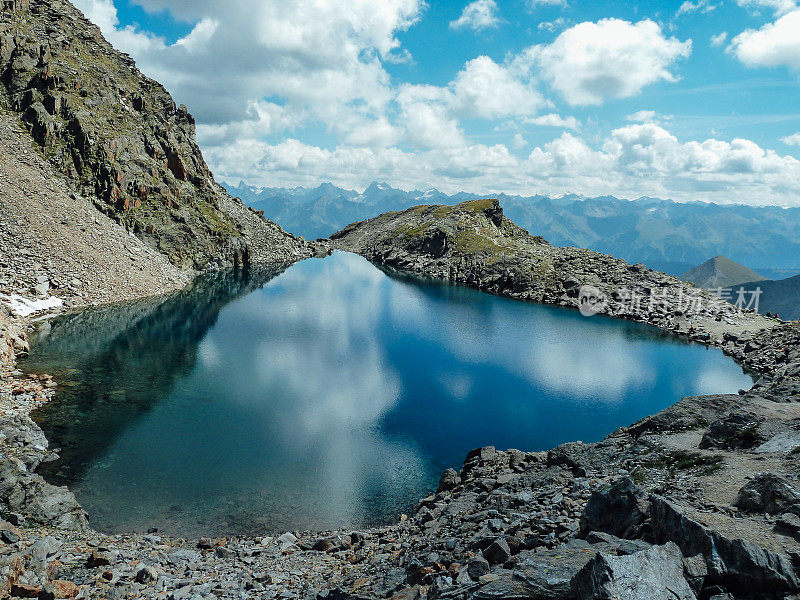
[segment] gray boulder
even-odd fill
[[[23,462],[13,457],[3,456],[0,460],[0,509],[5,513],[18,513],[36,523],[68,529],[83,530],[88,529],[88,522],[84,513],[74,496],[66,487],[57,487],[46,482],[41,476],[30,473]]]
[[[673,542],[662,546],[654,546],[649,549],[630,555],[617,557],[599,553],[575,576],[571,583],[572,592],[575,597],[584,600],[697,600],[684,577],[683,557],[678,547]]]
[[[157,581],[158,577],[158,572],[155,567],[148,565],[143,565],[137,570],[135,578],[136,582],[143,584],[151,583]]]
[[[775,435],[753,450],[757,453],[788,453],[800,447],[800,432],[796,431],[784,431]]]
[[[467,569],[467,573],[472,580],[477,580],[482,576],[488,574],[490,571],[490,566],[488,561],[481,556],[477,556],[468,562],[466,569]]]
[[[509,546],[505,539],[499,538],[491,543],[487,548],[483,550],[483,555],[486,560],[493,564],[504,563],[510,559],[512,554]]]
[[[800,503],[800,494],[784,478],[772,473],[763,473],[758,475],[741,488],[733,505],[748,512],[775,514],[783,513],[792,505]]]
[[[502,573],[498,579],[482,587],[475,598],[528,598],[538,600],[573,600],[571,589],[571,581],[580,570],[600,551],[613,553],[613,549],[603,544],[592,545],[583,540],[575,539],[549,550],[524,551],[517,555],[513,573]]]

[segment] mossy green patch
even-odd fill
[[[430,225],[427,223],[417,225],[407,224],[399,226],[394,232],[394,236],[410,238],[424,235]]]
[[[455,248],[460,252],[466,254],[488,254],[493,258],[493,262],[500,260],[507,253],[512,253],[513,249],[507,246],[499,244],[490,237],[480,232],[473,229],[465,229],[455,233],[454,240]]]
[[[465,210],[467,210],[476,214],[481,213],[491,208],[497,201],[494,199],[481,199],[464,202],[457,205],[455,207]]]
[[[724,464],[724,458],[720,455],[707,455],[692,451],[677,450],[673,451],[669,451],[658,456],[643,462],[643,466],[650,468],[666,469],[673,477],[676,472],[683,471],[690,471],[698,475],[705,476],[714,474],[723,468]]]

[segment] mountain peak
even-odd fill
[[[727,288],[746,283],[765,280],[767,279],[751,269],[719,254],[707,261],[683,274],[679,279],[693,283],[698,287],[709,289]]]
[[[385,182],[372,181],[366,189],[364,193],[371,191],[385,191],[394,189],[387,183]]]

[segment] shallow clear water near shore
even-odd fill
[[[444,468],[459,467],[468,450],[484,445],[540,451],[570,440],[595,441],[688,395],[735,392],[753,382],[721,352],[677,339],[649,326],[505,299],[466,289],[388,275],[358,256],[338,252],[329,258],[305,260],[280,273],[265,270],[219,273],[202,277],[191,288],[160,299],[88,310],[52,321],[40,331],[24,368],[56,374],[61,385],[56,399],[35,415],[54,447],[62,448],[62,459],[39,469],[52,482],[71,486],[96,528],[107,531],[158,530],[181,536],[271,532],[363,526],[393,521],[436,484]]]

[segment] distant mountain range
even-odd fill
[[[574,195],[555,197],[539,195],[527,197],[500,194],[496,195],[509,218],[532,233],[543,236],[554,245],[583,247],[620,257],[632,262],[643,262],[652,268],[679,275],[710,257],[722,254],[737,262],[750,265],[764,276],[775,279],[788,277],[800,273],[800,208],[762,207],[700,203],[682,203],[651,198],[625,200],[610,196],[591,198]],[[467,193],[448,195],[434,189],[423,191],[402,191],[384,183],[374,182],[361,193],[325,183],[316,188],[255,188],[241,183],[237,186],[226,186],[229,192],[258,209],[290,232],[311,239],[328,236],[350,223],[372,217],[387,211],[400,210],[419,204],[451,204],[487,196]]]

